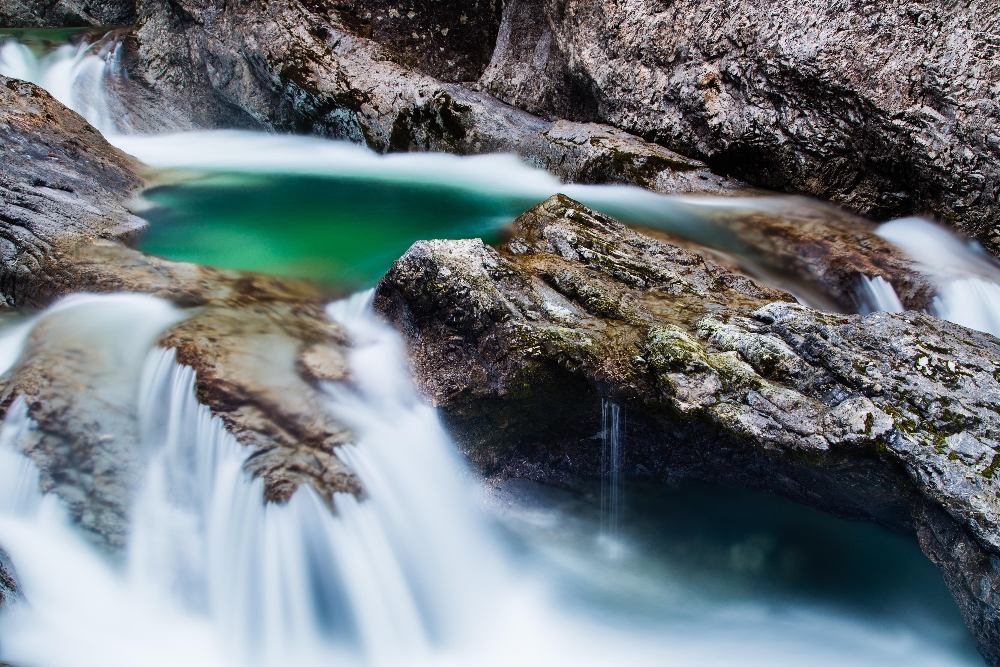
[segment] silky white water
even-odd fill
[[[912,217],[887,222],[879,227],[879,235],[903,249],[915,259],[923,271],[929,275],[939,288],[932,309],[934,315],[961,325],[1000,336],[1000,265],[977,244],[961,240],[952,233],[924,219]]]
[[[95,51],[93,47],[85,42],[77,46],[65,44],[40,57],[27,46],[14,39],[0,40],[0,75],[29,81],[43,88],[63,104],[84,116],[89,122],[104,133],[113,134],[117,129],[109,113],[105,85],[110,47]]]
[[[621,517],[624,501],[623,474],[623,453],[626,425],[625,413],[620,406],[607,400],[602,400],[601,467],[601,539],[612,554],[616,551],[620,537]]]

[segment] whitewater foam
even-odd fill
[[[938,287],[931,308],[933,315],[964,326],[1000,336],[1000,265],[975,242],[962,240],[949,231],[923,218],[911,217],[891,221],[879,226],[877,233],[909,254]]]

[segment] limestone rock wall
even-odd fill
[[[914,213],[929,213],[975,237],[996,253],[1000,246],[998,195],[1000,184],[1000,108],[995,101],[1000,80],[1000,20],[990,3],[896,0],[885,2],[806,0],[681,0],[675,3],[658,0],[512,0],[507,3],[496,51],[482,82],[483,88],[505,101],[536,113],[607,123],[710,164],[712,168],[758,186],[825,197],[860,213],[882,219]]]

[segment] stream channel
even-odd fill
[[[435,413],[410,387],[401,340],[370,313],[371,287],[395,259],[417,239],[478,237],[497,242],[515,216],[557,191],[629,223],[684,239],[815,306],[828,305],[728,231],[725,220],[745,210],[828,206],[793,197],[719,198],[669,197],[630,187],[565,185],[511,156],[377,155],[354,144],[229,130],[133,136],[102,105],[101,79],[113,65],[113,55],[70,44],[41,46],[10,38],[0,44],[0,73],[36,81],[103,131],[110,141],[149,165],[150,186],[135,207],[150,223],[139,248],[172,259],[307,279],[329,286],[329,316],[344,325],[356,345],[349,360],[354,384],[327,386],[328,409],[358,436],[338,454],[366,485],[366,500],[338,493],[331,510],[306,486],[283,505],[263,504],[262,483],[242,471],[247,453],[195,397],[193,372],[153,345],[159,333],[185,315],[163,300],[141,295],[71,296],[41,314],[13,319],[0,334],[0,371],[14,365],[32,328],[46,326],[49,344],[85,340],[100,352],[87,370],[106,391],[135,393],[146,473],[135,501],[125,555],[115,559],[93,549],[68,520],[58,497],[38,491],[38,472],[18,447],[33,429],[23,401],[12,404],[0,433],[0,539],[24,596],[0,616],[0,659],[21,667],[291,665],[670,665],[951,666],[983,664],[937,569],[921,553],[914,539],[870,524],[852,523],[765,494],[710,486],[655,487],[624,475],[615,462],[629,441],[628,414],[608,403],[604,421],[607,475],[562,489],[516,479],[491,487],[466,468]],[[887,222],[879,233],[900,245],[941,282],[934,314],[1000,335],[1000,271],[981,251],[924,220]],[[900,308],[891,287],[859,284],[856,311]]]

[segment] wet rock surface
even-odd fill
[[[618,3],[583,0],[512,0],[506,3],[496,51],[481,82],[484,89],[505,101],[538,114],[607,123],[706,162],[716,169],[759,186],[820,196],[877,219],[929,211],[981,241],[995,254],[1000,248],[1000,228],[996,227],[998,207],[998,109],[993,91],[1000,80],[996,59],[998,24],[993,7],[985,3],[911,2],[902,0],[881,4],[743,0],[736,2],[634,0]]]
[[[111,26],[131,24],[135,21],[136,9],[135,0],[103,0],[99,2],[71,0],[4,0],[0,5],[0,27],[21,28]]]
[[[941,566],[985,657],[994,665],[1000,656],[993,587],[1000,544],[1000,487],[994,474],[1000,451],[1000,345],[995,338],[917,313],[852,316],[821,312],[798,305],[789,295],[761,286],[698,255],[642,235],[563,196],[555,196],[517,219],[513,238],[497,251],[476,240],[419,242],[394,264],[377,289],[375,307],[407,336],[414,372],[426,396],[440,408],[471,460],[488,476],[557,480],[600,473],[600,404],[609,399],[626,408],[630,425],[624,466],[625,474],[662,481],[701,479],[761,488],[848,517],[868,519],[918,533],[925,551]]]
[[[716,176],[703,164],[606,125],[544,119],[515,108],[469,86],[432,77],[428,71],[455,81],[467,76],[426,61],[432,51],[398,51],[393,39],[374,40],[382,30],[400,34],[406,22],[425,20],[399,4],[270,2],[265,11],[256,4],[203,5],[196,2],[140,1],[137,29],[124,39],[121,60],[126,75],[113,82],[122,117],[136,117],[132,129],[147,130],[159,120],[164,128],[246,127],[312,134],[363,143],[379,152],[424,150],[469,154],[509,151],[569,182],[634,184],[665,192],[727,192],[742,184]],[[444,14],[458,14],[459,24],[448,28],[449,37],[470,26],[471,4],[433,3]],[[371,11],[373,23],[364,28],[357,21]],[[391,22],[377,20],[383,10]],[[495,11],[482,0],[485,13]],[[475,30],[488,30],[488,20]]]
[[[141,167],[138,162],[113,147],[79,115],[66,108],[41,89],[25,82],[0,76],[0,149],[4,153],[0,165],[0,290],[8,306],[50,300],[41,267],[53,253],[95,239],[123,240],[140,231],[146,222],[128,212],[126,202],[145,184],[137,172]]]
[[[12,568],[8,555],[0,548],[0,609],[19,595],[19,588],[16,580],[11,572]]]
[[[862,277],[881,278],[892,285],[905,310],[929,311],[936,289],[933,278],[923,272],[916,262],[898,248],[876,235],[876,224],[836,207],[798,197],[761,197],[753,199],[734,199],[721,204],[713,213],[712,207],[701,207],[704,217],[728,232],[745,260],[743,269],[773,284],[785,285],[806,302],[823,309],[849,313],[877,309],[865,301],[861,283]]]
[[[9,304],[39,309],[68,294],[130,292],[162,297],[179,308],[181,321],[147,341],[177,349],[177,361],[195,368],[197,395],[251,453],[246,469],[264,479],[267,499],[286,500],[300,483],[310,483],[326,498],[339,491],[362,494],[361,485],[333,453],[334,447],[349,441],[352,435],[326,415],[317,382],[345,380],[346,333],[326,317],[322,306],[333,297],[315,287],[295,281],[168,261],[141,253],[123,244],[146,224],[128,212],[125,204],[144,183],[137,172],[142,166],[105,142],[84,120],[32,85],[4,79],[0,92],[9,91],[0,126],[0,139],[8,149],[2,164],[0,229],[4,242],[2,293]],[[41,469],[43,489],[59,492],[75,518],[97,545],[114,551],[125,544],[128,508],[141,472],[135,394],[107,388],[136,386],[138,378],[110,378],[122,369],[100,360],[99,340],[65,332],[53,316],[36,324],[20,362],[0,379],[0,400],[6,408],[15,397],[24,396],[37,427],[23,447]]]

